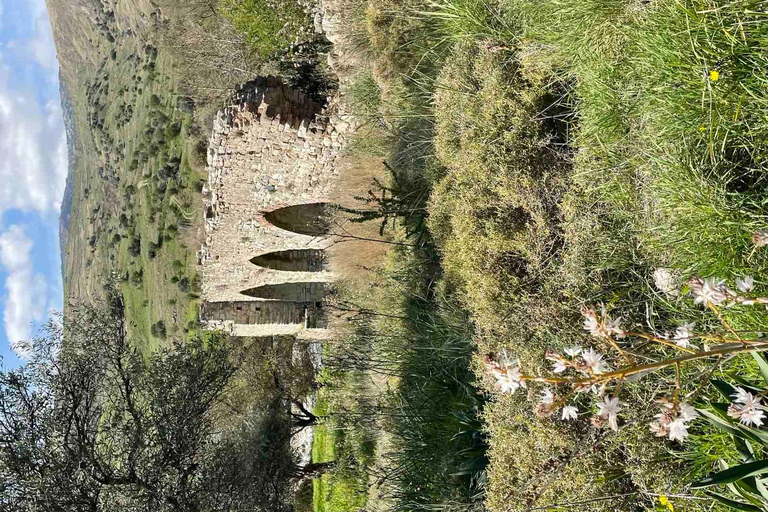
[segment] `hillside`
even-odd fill
[[[49,0],[48,6],[61,69],[62,94],[70,151],[70,169],[61,218],[62,269],[67,300],[88,300],[98,295],[107,276],[119,277],[128,305],[129,323],[152,346],[168,334],[185,331],[188,322],[196,320],[195,289],[197,185],[200,179],[201,154],[191,154],[202,133],[190,113],[176,110],[175,77],[170,57],[160,50],[164,17],[159,7],[149,1],[75,0]]]

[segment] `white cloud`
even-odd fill
[[[54,80],[58,70],[58,64],[56,50],[52,33],[48,11],[44,2],[38,2],[34,9],[33,31],[33,35],[29,43],[31,51],[36,61],[46,70],[54,74]]]
[[[10,69],[0,55],[0,156],[0,181],[4,184],[0,191],[0,213],[14,208],[29,211],[44,213],[59,211],[67,174],[66,141],[60,104],[52,100],[42,105],[30,90],[18,90],[10,85]]]
[[[3,305],[3,323],[7,337],[12,348],[23,358],[26,354],[20,351],[16,344],[20,341],[28,340],[32,334],[32,322],[41,322],[45,319],[47,299],[47,289],[44,277],[40,274],[34,272],[31,256],[32,252],[33,242],[25,233],[23,228],[18,225],[13,225],[0,235],[0,261],[7,275],[5,282],[5,295]]]

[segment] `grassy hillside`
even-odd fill
[[[204,131],[195,121],[190,107],[176,92],[177,74],[169,54],[161,49],[163,12],[151,2],[80,2],[78,10],[69,2],[51,1],[49,6],[62,72],[73,109],[76,163],[72,171],[72,210],[64,261],[65,295],[73,299],[88,299],[98,294],[105,278],[112,275],[122,281],[131,325],[151,346],[170,333],[181,334],[196,317],[194,293],[197,285],[195,266],[200,217],[198,213],[199,186],[204,168]]]

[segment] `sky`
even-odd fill
[[[17,367],[22,361],[14,349],[15,342],[29,339],[47,319],[51,310],[60,310],[62,306],[62,283],[58,242],[58,219],[67,175],[67,148],[58,87],[58,64],[47,11],[44,0],[0,0],[0,319],[0,354],[6,367]]]

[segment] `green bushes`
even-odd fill
[[[233,24],[235,28],[246,34],[247,41],[251,46],[253,52],[263,59],[267,59],[280,51],[284,51],[307,39],[311,24],[308,13],[295,2],[279,0],[274,3],[270,3],[265,0],[220,0],[219,8],[225,17]]]

